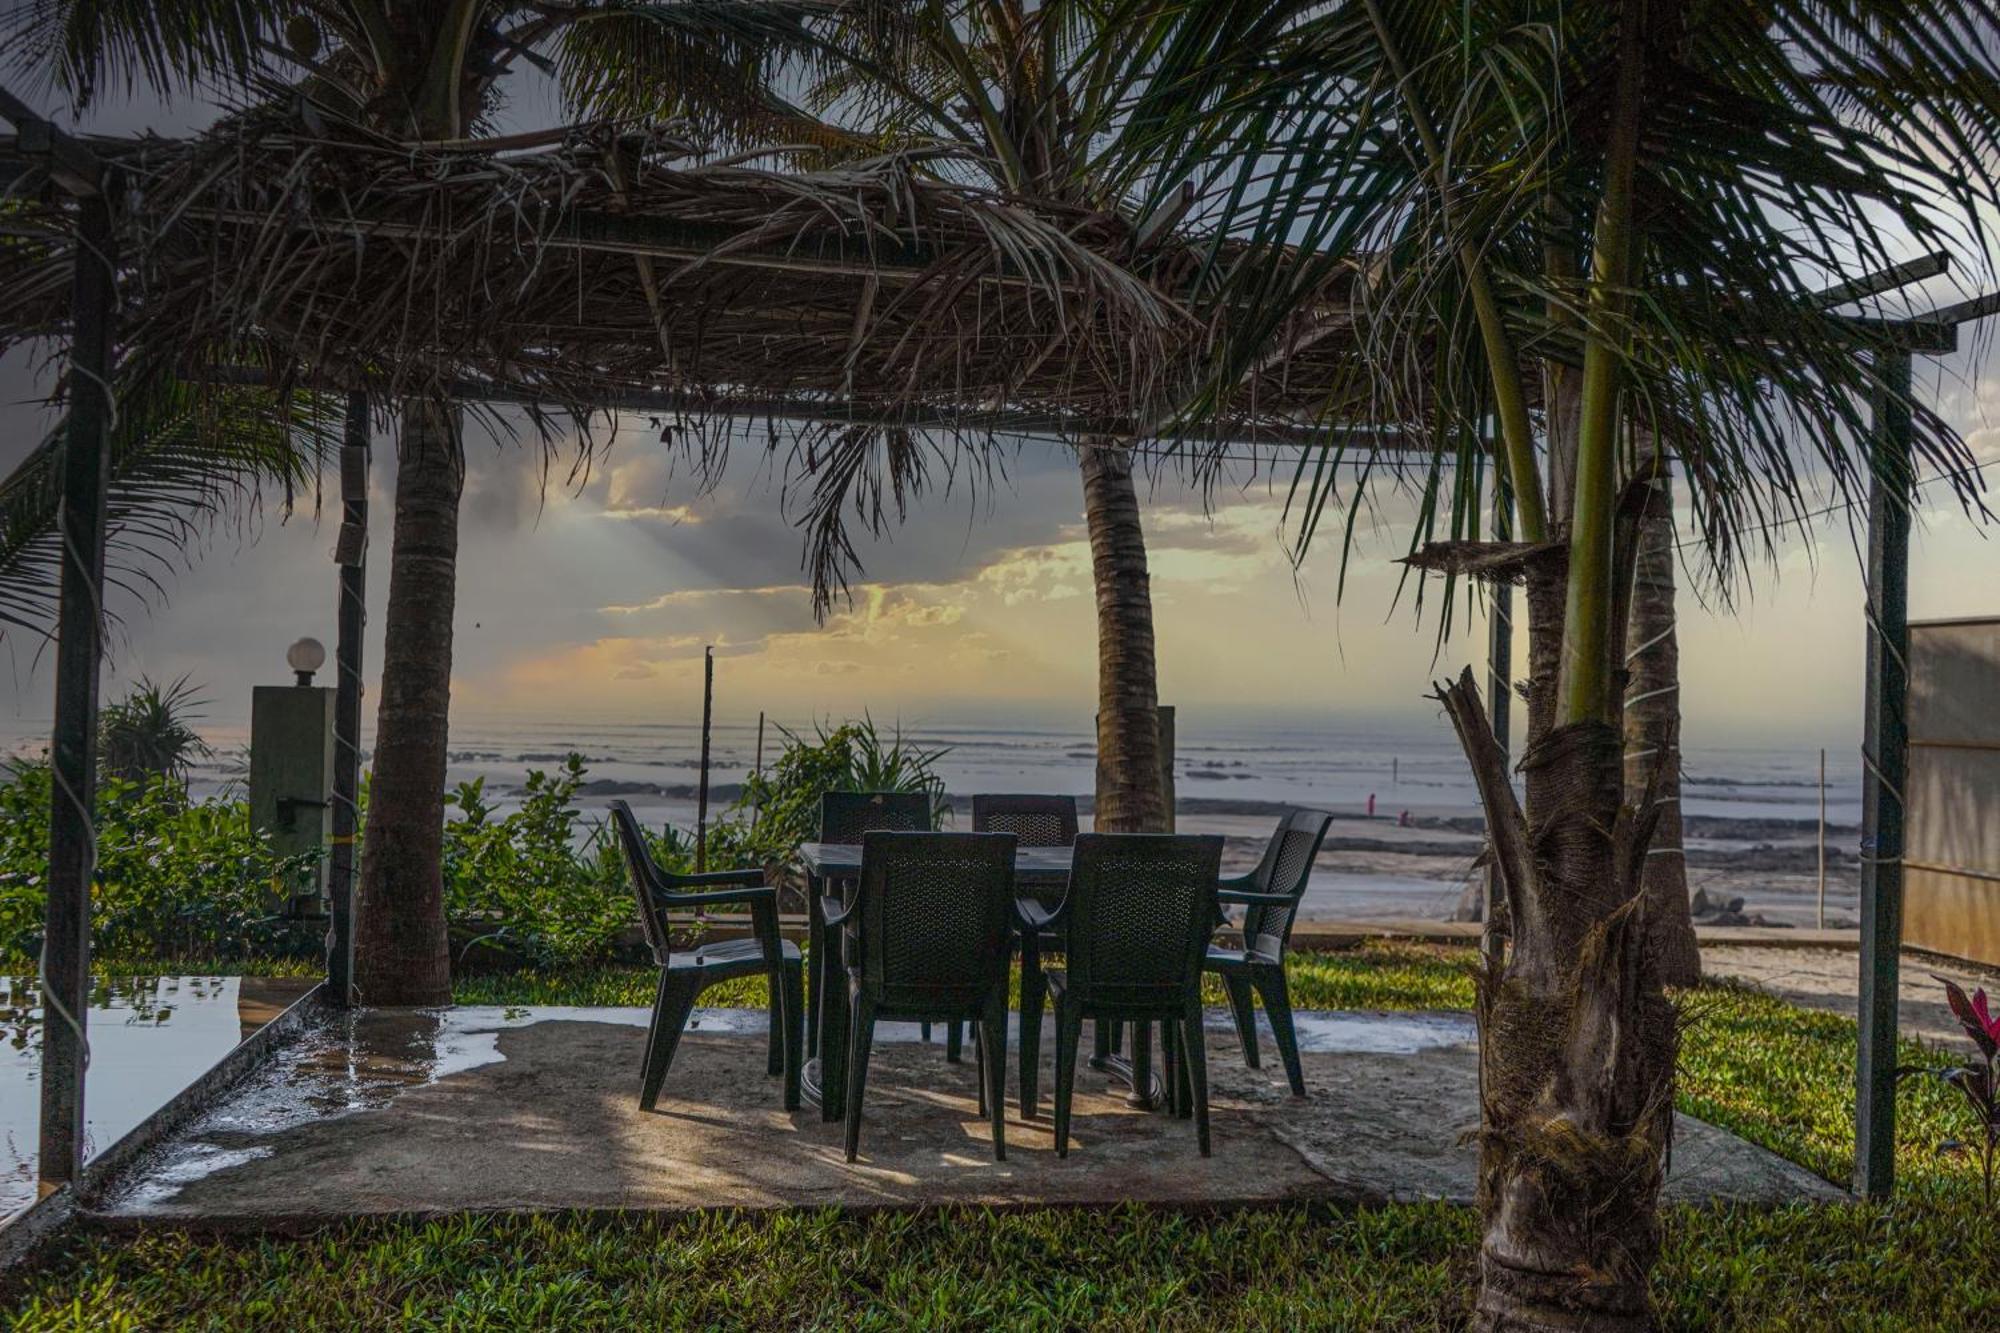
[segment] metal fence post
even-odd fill
[[[348,394],[341,460],[342,523],[334,556],[339,566],[334,717],[334,764],[328,885],[330,924],[328,943],[328,995],[333,1004],[345,1007],[351,1003],[357,869],[356,842],[360,827],[359,800],[362,669],[366,615],[366,564],[370,427],[368,399],[362,392]]]

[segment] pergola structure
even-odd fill
[[[345,1003],[351,941],[367,449],[371,404],[420,395],[588,415],[621,408],[810,422],[832,442],[919,431],[1135,439],[1172,417],[1221,332],[1180,298],[1211,255],[1173,232],[1173,216],[1137,220],[1044,210],[922,179],[900,158],[819,175],[685,164],[691,149],[667,133],[598,126],[482,144],[400,145],[344,127],[309,128],[247,116],[196,142],[76,140],[0,90],[0,113],[17,128],[8,179],[39,172],[67,205],[9,221],[17,244],[0,261],[8,309],[0,334],[61,331],[69,337],[68,416],[61,462],[61,565],[47,937],[40,1168],[45,1195],[81,1180],[93,799],[108,457],[117,393],[113,343],[184,350],[165,369],[192,380],[346,392],[336,725],[338,737],[328,1000]],[[1890,1188],[1900,886],[1907,499],[1876,482],[1871,514],[1857,1187],[1876,1195]],[[1309,427],[1353,367],[1337,281],[1310,322],[1250,371],[1209,429],[1220,439],[1325,441]],[[1991,297],[1895,324],[1873,445],[1879,459],[1909,459],[1909,358],[1953,349],[1958,325],[2000,308]],[[1829,305],[1880,293],[1938,271],[1921,262],[1825,293]],[[68,247],[73,259],[60,290],[22,256],[33,247]],[[1503,742],[1507,635],[1497,630],[1490,649]]]

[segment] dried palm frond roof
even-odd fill
[[[1194,240],[1120,216],[947,183],[922,153],[885,156],[812,172],[775,169],[754,156],[704,162],[700,145],[675,126],[599,122],[501,139],[413,144],[383,137],[302,100],[280,100],[231,116],[198,137],[86,140],[120,184],[115,209],[121,359],[195,383],[265,381],[282,388],[361,388],[380,406],[415,395],[525,404],[587,422],[598,408],[647,407],[708,428],[669,432],[713,474],[726,424],[760,417],[817,423],[790,433],[808,567],[821,607],[858,564],[846,527],[853,517],[879,533],[937,464],[958,475],[957,447],[1005,431],[1119,438],[1153,435],[1204,387],[1219,326],[1190,294],[1217,272],[1218,254]],[[48,163],[0,146],[12,178],[0,215],[0,348],[65,333],[76,240],[65,196],[49,186]],[[1201,425],[1203,438],[1293,435],[1356,382],[1342,271],[1318,305]]]
[[[236,116],[196,139],[93,141],[126,184],[119,217],[123,344],[196,362],[253,361],[294,382],[365,385],[384,399],[436,392],[530,400],[577,413],[651,392],[723,410],[745,398],[825,405],[831,417],[933,427],[986,420],[1002,409],[1114,435],[1172,416],[1217,330],[1195,316],[1183,292],[1203,260],[1186,241],[1148,240],[1127,219],[941,183],[912,156],[889,156],[810,173],[765,169],[742,159],[707,163],[674,128],[600,123],[488,142],[402,144],[348,124],[270,107]],[[0,345],[59,330],[65,321],[71,236],[57,206],[27,202],[18,188],[0,252]],[[1240,393],[1239,425],[1278,424],[1319,406],[1344,357],[1318,337]]]

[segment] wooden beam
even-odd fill
[[[98,157],[79,141],[62,131],[4,88],[0,88],[0,116],[14,125],[18,136],[13,149],[23,157],[44,161],[54,181],[69,193],[81,198],[99,195],[104,188],[104,172]]]
[[[1815,294],[1813,303],[1821,309],[1831,308],[1870,296],[1883,294],[1913,283],[1944,274],[1949,268],[1949,255],[1942,251],[1936,251],[1906,262],[1833,285]]]
[[[1894,1183],[1895,1111],[1904,840],[1908,667],[1907,580],[1911,484],[1911,362],[1907,352],[1883,352],[1870,441],[1874,474],[1869,507],[1862,843],[1861,847],[1859,1028],[1854,1189],[1868,1198],[1888,1198]]]
[[[90,890],[96,863],[94,818],[109,439],[114,410],[111,389],[115,287],[114,236],[109,203],[101,193],[80,198],[77,223],[79,259],[73,269],[68,421],[61,462],[62,494],[57,525],[61,554],[54,718],[50,757],[53,780],[45,927],[40,983],[44,996],[38,1169],[40,1193],[47,1195],[81,1177],[85,1137],[84,1101],[90,968]]]
[[[338,582],[333,781],[328,882],[330,925],[328,944],[327,1000],[344,1009],[352,1004],[352,973],[357,877],[356,841],[359,830],[359,733],[362,717],[362,668],[364,648],[370,428],[369,407],[365,393],[349,392],[341,459],[342,522],[336,549]]]

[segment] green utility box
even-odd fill
[[[286,856],[307,853],[319,858],[329,843],[334,762],[334,689],[299,684],[287,686],[258,686],[253,691],[249,798],[252,826],[268,834],[275,850]],[[309,888],[273,903],[295,916],[319,915],[325,911],[323,861]]]

